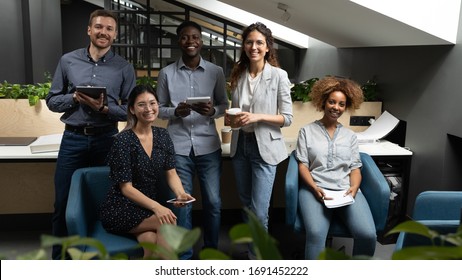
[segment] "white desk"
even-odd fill
[[[0,146],[0,160],[31,160],[52,159],[56,159],[58,155],[58,152],[37,153],[33,154],[31,152],[29,146]]]
[[[396,144],[390,142],[386,140],[380,140],[380,141],[370,144],[363,144],[359,145],[359,150],[372,156],[412,156],[413,152],[400,146]]]
[[[372,156],[411,156],[413,153],[409,150],[399,146],[386,140],[381,140],[377,142],[372,144],[365,144],[359,145],[359,150]],[[29,146],[0,146],[0,160],[19,159],[28,159],[32,160],[37,159],[56,159],[58,155],[58,152],[37,153],[31,154]],[[296,142],[292,139],[288,139],[286,143],[289,155],[296,147]],[[230,150],[230,144],[222,144],[222,152],[223,156],[229,156]]]

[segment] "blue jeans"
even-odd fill
[[[221,149],[212,153],[204,155],[196,156],[192,149],[189,156],[176,155],[176,169],[185,190],[188,194],[193,194],[194,178],[196,173],[198,178],[200,186],[202,201],[204,240],[204,248],[217,248],[218,244],[221,219],[221,202],[220,189],[221,165],[222,167]],[[178,216],[177,224],[187,229],[192,229],[192,203],[177,210]],[[191,249],[180,256],[181,259],[191,259],[193,253]]]
[[[299,188],[299,202],[301,213],[305,227],[306,234],[305,253],[305,259],[317,259],[319,255],[325,248],[326,240],[333,215],[340,218],[349,229],[354,239],[353,251],[353,255],[362,255],[373,256],[375,251],[376,241],[376,230],[374,221],[367,201],[362,193],[358,192],[355,197],[355,202],[350,205],[342,207],[329,209],[320,202],[306,186]]]
[[[266,230],[268,230],[269,210],[270,203],[277,165],[267,164],[261,157],[258,147],[257,141],[254,133],[245,133],[241,131],[239,137],[236,153],[232,160],[233,167],[238,191],[241,203],[255,214]]]
[[[55,186],[55,193],[54,212],[52,218],[52,235],[59,237],[63,237],[68,235],[65,217],[67,202],[72,176],[75,170],[83,167],[98,166],[105,165],[107,155],[112,145],[114,139],[114,135],[119,131],[114,126],[114,130],[106,133],[93,136],[88,136],[68,131],[64,131],[57,160],[54,180]],[[61,257],[61,246],[54,246],[52,252],[52,259],[58,259]]]

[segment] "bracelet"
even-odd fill
[[[98,112],[103,112],[103,111],[105,107],[105,105],[102,105],[98,110]]]

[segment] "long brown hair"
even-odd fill
[[[234,66],[230,77],[231,89],[233,89],[237,86],[237,82],[242,73],[249,67],[250,61],[245,52],[245,42],[249,34],[253,31],[257,31],[265,37],[266,41],[269,51],[265,55],[265,60],[271,65],[276,67],[280,67],[277,56],[276,48],[275,50],[274,45],[274,38],[270,29],[266,27],[263,23],[257,22],[252,24],[245,28],[242,35],[241,54],[238,62]]]

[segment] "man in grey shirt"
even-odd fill
[[[133,66],[122,57],[110,50],[117,35],[117,17],[108,10],[96,10],[91,14],[87,30],[90,42],[88,47],[75,50],[62,56],[57,66],[49,93],[46,98],[48,108],[53,112],[62,113],[61,120],[65,123],[65,127],[56,164],[55,181],[55,194],[54,211],[52,219],[52,232],[54,236],[63,237],[68,235],[65,218],[66,207],[72,176],[75,170],[85,167],[106,165],[106,156],[118,131],[118,121],[126,121],[127,115],[127,100],[130,92],[137,82]],[[75,88],[78,86],[100,86],[106,88],[106,98],[102,93],[98,99],[87,96]],[[61,259],[61,246],[54,246],[52,252],[52,259]]]
[[[217,248],[221,218],[220,178],[221,174],[221,144],[215,124],[215,118],[221,117],[229,106],[229,102],[226,94],[225,79],[222,68],[203,59],[200,54],[203,43],[201,38],[201,26],[191,21],[185,21],[177,28],[178,42],[183,56],[175,62],[162,69],[158,75],[157,92],[159,99],[159,118],[168,119],[168,130],[173,141],[176,155],[177,170],[186,193],[193,194],[193,178],[197,174],[200,184],[203,207],[204,248]],[[192,229],[192,204],[180,209],[178,215],[178,225],[188,229]],[[210,101],[190,104],[185,102],[188,97],[210,97]],[[189,250],[179,257],[183,259],[191,259],[193,251]]]

